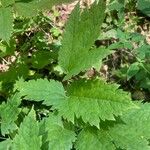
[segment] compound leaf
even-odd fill
[[[75,116],[78,118],[82,117],[82,118],[84,122],[88,122],[92,125],[96,125],[99,129],[99,124],[100,120],[115,120],[114,115],[116,116],[120,115],[125,111],[134,107],[136,107],[132,102],[129,95],[125,92],[120,89],[118,89],[118,85],[105,83],[103,80],[87,80],[89,81],[83,80],[78,80],[80,81],[76,81],[69,86],[68,89],[68,98],[63,100],[59,104],[54,106],[59,110],[59,111],[62,116],[72,122],[74,122]]]

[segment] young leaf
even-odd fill
[[[125,111],[132,108],[136,107],[132,102],[130,96],[125,92],[120,89],[118,89],[118,85],[105,83],[103,80],[90,80],[88,81],[84,80],[80,80],[70,84],[72,85],[68,87],[68,98],[62,101],[57,105],[54,106],[59,110],[59,113],[65,118],[72,122],[74,122],[75,115],[78,118],[82,117],[83,121],[88,123],[89,121],[90,125],[94,125],[98,127],[99,129],[99,124],[100,120],[115,120],[114,115],[116,116],[120,115]]]
[[[40,148],[42,144],[41,137],[39,135],[39,126],[37,120],[36,122],[36,118],[34,110],[33,109],[29,112],[28,116],[25,117],[18,131],[18,133],[15,137],[12,142],[13,142],[12,148],[15,150],[41,150]]]
[[[13,17],[12,8],[10,7],[5,7],[7,8],[1,7],[0,8],[0,38],[5,41],[9,42],[9,40],[11,36],[12,30],[13,32]]]
[[[19,106],[21,102],[21,98],[19,94],[17,92],[16,94],[12,96],[12,97],[8,99],[7,103],[5,103],[5,102],[0,105],[0,109],[1,125],[1,131],[2,135],[9,134],[9,132],[10,132],[17,129],[17,124],[16,126],[15,122],[17,119],[18,115],[20,112],[19,108],[17,107]]]
[[[21,95],[26,97],[24,98],[31,101],[43,101],[43,104],[50,106],[51,105],[59,103],[62,99],[66,98],[64,89],[61,83],[53,80],[49,81],[46,79],[38,79],[36,80],[31,80],[27,82],[20,80],[17,82],[16,83],[15,88],[19,90]]]
[[[100,48],[91,50],[91,48],[98,37],[99,35],[100,26],[104,20],[105,2],[102,0],[97,4],[96,2],[92,5],[90,9],[87,8],[83,10],[83,12],[80,11],[79,4],[78,4],[73,11],[67,24],[66,25],[65,31],[63,37],[62,43],[62,47],[59,52],[59,64],[67,75],[64,79],[69,79],[71,76],[76,75],[81,71],[84,71],[89,68],[108,55],[110,52],[109,50],[104,48],[104,49]]]
[[[45,148],[46,146],[48,150],[54,149],[52,150],[70,150],[72,147],[72,142],[75,142],[76,138],[76,136],[74,132],[70,130],[64,128],[63,123],[61,119],[61,117],[57,116],[51,114],[51,115],[42,122],[43,125],[41,127],[45,129],[45,134],[47,135],[45,141],[44,139],[43,143],[43,150],[47,149]]]

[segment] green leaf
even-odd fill
[[[14,40],[10,40],[9,44],[5,42],[0,42],[0,57],[4,57],[8,56],[13,55],[16,47],[15,48],[16,44],[15,46],[15,41]]]
[[[5,41],[9,42],[9,40],[11,36],[12,30],[13,32],[13,19],[14,21],[13,16],[12,9],[11,7],[3,8],[5,7],[0,7],[0,38]]]
[[[18,132],[18,133],[15,137],[12,142],[13,142],[12,148],[15,150],[40,150],[40,148],[42,144],[41,137],[39,135],[39,126],[37,121],[36,120],[36,116],[34,111],[33,109],[29,112],[28,116],[26,116],[21,124],[19,129]]]
[[[62,42],[62,46],[59,52],[59,64],[67,75],[64,79],[69,79],[71,76],[76,75],[81,71],[85,71],[87,69],[91,67],[98,62],[111,53],[109,50],[104,48],[92,49],[91,48],[94,44],[95,40],[97,39],[99,35],[100,27],[104,19],[105,4],[103,0],[102,0],[97,4],[96,2],[92,5],[90,9],[87,8],[81,11],[78,4],[73,11],[66,26]]]
[[[24,98],[28,100],[41,101],[43,100],[43,104],[45,104],[49,106],[53,104],[54,108],[58,109],[60,113],[63,117],[68,119],[70,121],[74,122],[74,117],[76,116],[77,118],[82,117],[82,118],[84,122],[88,122],[92,125],[99,127],[99,125],[100,119],[104,120],[108,119],[109,120],[115,120],[113,115],[120,115],[125,111],[133,107],[135,107],[131,101],[130,102],[130,97],[127,93],[122,91],[123,90],[118,89],[118,85],[109,84],[107,85],[104,81],[100,80],[95,80],[87,81],[83,80],[76,82],[72,83],[68,88],[68,97],[66,97],[64,89],[61,83],[57,82],[53,80],[49,81],[45,79],[40,79],[36,80],[31,80],[27,82],[18,81],[15,86],[15,88],[19,90],[21,95],[26,97]]]
[[[112,138],[117,146],[122,148],[123,149],[133,150],[134,149],[139,150],[143,149],[145,150],[149,150],[150,148],[149,144],[147,140],[150,139],[150,130],[149,126],[150,122],[150,105],[148,103],[139,105],[141,108],[136,110],[132,110],[127,113],[121,117],[123,123],[121,124],[119,124],[110,129],[109,133]]]
[[[84,80],[80,80],[71,84],[68,88],[68,98],[63,100],[59,104],[54,106],[59,110],[59,113],[65,118],[72,122],[74,122],[75,118],[75,116],[78,118],[82,118],[84,122],[88,122],[91,124],[89,125],[94,125],[98,127],[99,129],[99,124],[100,120],[115,120],[114,115],[116,116],[120,115],[125,111],[132,108],[136,107],[132,102],[130,96],[125,92],[120,89],[118,89],[118,85],[112,84],[108,84],[102,80],[90,80],[88,81]]]
[[[15,3],[15,0],[1,0],[1,2],[2,6],[6,7],[11,5]]]
[[[52,56],[51,52],[47,51],[36,51],[38,52],[34,52],[32,55],[32,59],[31,57],[32,62],[32,66],[35,68],[41,69],[45,66],[49,64],[50,64],[53,59],[52,60]]]
[[[123,5],[122,1],[117,0],[113,0],[113,2],[109,4],[108,8],[109,10],[110,11],[115,10],[119,11],[124,8],[124,3]]]
[[[75,144],[76,149],[79,150],[98,150],[96,149],[103,150],[115,150],[115,149],[112,143],[111,142],[110,138],[107,135],[107,133],[101,134],[101,132],[99,132],[103,130],[100,130],[93,128],[84,128],[86,129],[82,129],[82,131],[78,134],[76,143]]]
[[[16,1],[15,6],[15,10],[18,15],[18,16],[27,17],[33,17],[37,15],[38,13],[37,7],[38,3],[38,0],[26,0],[28,1],[23,0],[19,1],[20,0]]]
[[[139,58],[145,60],[145,58],[149,58],[150,56],[150,45],[145,44],[141,46],[142,47],[137,48],[137,54]]]
[[[143,79],[140,84],[140,87],[147,89],[149,89],[150,91],[150,78],[147,77]]]
[[[35,101],[43,101],[43,104],[50,106],[51,105],[59,103],[59,101],[62,101],[62,99],[66,98],[64,89],[61,83],[57,81],[52,80],[48,81],[47,79],[39,79],[35,80],[31,80],[27,82],[20,80],[16,82],[15,88],[19,90],[20,94],[25,97],[26,100]]]
[[[127,78],[128,80],[137,74],[140,69],[139,64],[140,63],[136,62],[132,64],[131,65],[128,70],[127,73]]]
[[[8,71],[4,72],[3,71],[0,75],[0,81],[9,83],[12,82],[13,82],[19,78],[21,78],[21,77],[26,79],[28,75],[29,69],[27,65],[27,64],[22,63],[18,63],[16,64],[12,64],[14,65],[10,67]]]
[[[43,141],[43,150],[47,149],[50,150],[70,150],[72,147],[72,142],[75,142],[76,138],[76,136],[74,132],[70,130],[64,128],[63,123],[61,119],[61,117],[54,115],[50,114],[48,118],[44,119],[44,120],[42,123],[42,126],[40,127],[45,129],[45,133],[46,137]],[[45,148],[46,147],[48,148]]]
[[[126,113],[121,117],[121,121],[117,121],[112,124],[108,122],[104,122],[103,127],[104,128],[99,130],[95,128],[86,128],[80,132],[80,133],[77,139],[76,146],[78,150],[98,150],[96,149],[107,150],[121,149],[132,150],[139,150],[143,149],[145,150],[149,150],[150,148],[148,140],[150,139],[150,127],[149,129],[150,119],[149,115],[150,113],[150,106],[147,102],[147,104],[142,104],[140,105],[140,109],[131,110]],[[106,123],[108,127],[107,129],[106,127]]]
[[[7,139],[9,140],[7,140],[0,142],[0,150],[10,150],[10,147],[12,143],[11,140]]]
[[[19,94],[18,93],[14,94],[11,98],[8,99],[7,103],[3,102],[0,106],[0,110],[1,124],[1,131],[2,135],[8,134],[14,130],[18,129],[17,128],[17,124],[16,126],[15,122],[17,119],[19,112],[20,114],[20,109],[17,107],[19,106],[21,102],[21,98]]]
[[[78,136],[77,138],[76,147],[77,150],[115,150],[115,147],[113,143],[112,144],[112,140],[111,137],[108,136],[106,132],[101,130],[101,132],[99,132],[99,130],[92,128],[88,128],[83,130],[82,130]]]
[[[145,14],[148,16],[150,16],[150,0],[138,0],[137,2],[137,6],[139,10],[140,10]]]
[[[37,15],[39,11],[48,10],[52,8],[52,6],[62,3],[67,2],[74,1],[72,0],[17,0],[15,4],[15,9],[17,13],[19,16],[28,17],[33,17]]]

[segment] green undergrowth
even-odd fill
[[[96,1],[89,6],[81,6],[80,3],[74,4],[74,8],[72,12],[67,12],[65,18],[69,18],[65,24],[62,16],[61,11],[71,11],[63,5],[58,7],[51,7],[58,4],[73,2],[68,0],[27,0],[0,0],[0,59],[1,64],[5,64],[4,69],[0,73],[0,150],[150,150],[150,106],[149,102],[150,82],[150,46],[146,36],[137,31],[144,19],[144,26],[148,21],[150,7],[150,2],[147,0],[127,1],[121,0],[111,0],[107,1],[103,0]],[[92,75],[87,74],[91,71]]]

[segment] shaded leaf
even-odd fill
[[[11,36],[12,30],[13,32],[13,19],[14,21],[13,16],[12,9],[11,7],[3,8],[5,7],[0,7],[0,38],[5,41],[9,42],[9,40]]]
[[[17,92],[16,94],[9,98],[6,104],[4,101],[0,106],[0,110],[1,124],[1,131],[2,135],[8,134],[14,130],[16,130],[18,128],[16,124],[15,123],[15,122],[17,119],[19,112],[20,114],[20,109],[17,107],[19,106],[21,102],[21,98],[19,94]]]
[[[150,16],[150,1],[148,0],[138,0],[137,2],[137,6],[139,10],[140,10],[145,14],[148,16]]]
[[[72,147],[72,142],[75,142],[76,138],[76,136],[74,132],[74,131],[69,130],[64,128],[63,123],[61,119],[61,117],[50,114],[48,118],[44,119],[43,123],[44,124],[40,127],[45,128],[45,134],[47,135],[45,139],[43,141],[43,150],[47,149],[49,150],[53,149],[54,150],[70,150]]]
[[[127,72],[127,78],[128,80],[137,74],[140,69],[139,64],[140,63],[136,62],[132,64],[131,64]]]

